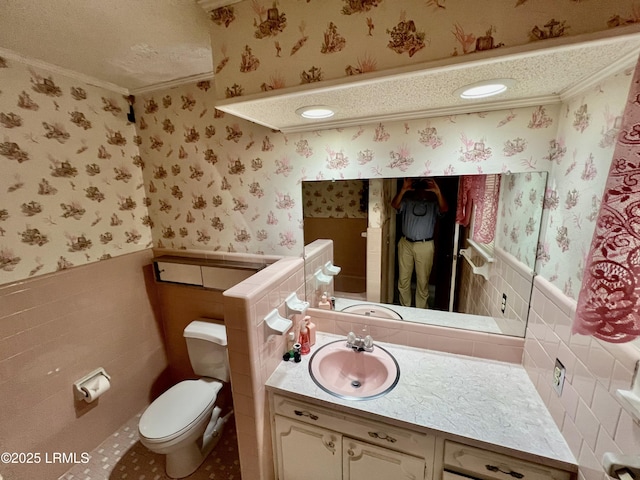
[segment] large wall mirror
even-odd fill
[[[399,216],[390,203],[405,179],[397,178],[302,182],[305,246],[319,239],[333,240],[333,264],[341,269],[326,285],[307,283],[307,298],[314,307],[324,290],[335,299],[335,310],[340,311],[505,335],[524,337],[541,223],[547,172],[526,172],[465,177],[452,176],[434,177],[450,209],[437,220],[434,238],[435,257],[429,283],[428,309],[400,305],[397,285],[398,277],[397,244],[402,235]],[[483,217],[477,214],[478,200],[465,206],[471,214],[469,225],[461,225],[458,198],[462,190],[469,191],[466,182],[476,183],[481,179],[487,186],[486,197],[494,196],[493,238],[491,242],[474,241],[474,231]]]

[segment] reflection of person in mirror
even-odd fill
[[[415,307],[420,308],[427,308],[427,302],[429,294],[429,279],[432,269],[434,253],[434,243],[433,238],[437,218],[442,215],[449,209],[436,181],[430,178],[405,178],[401,188],[393,199],[391,204],[401,215],[402,237],[398,243],[398,256],[399,272],[398,287],[401,306],[411,306],[411,282],[415,266],[417,284],[415,296]]]

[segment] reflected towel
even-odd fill
[[[489,244],[494,240],[499,200],[500,175],[466,175],[461,178],[457,204],[456,222],[466,227],[469,225],[472,210],[475,205],[473,240],[480,243]]]

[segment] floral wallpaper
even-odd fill
[[[640,21],[636,0],[620,0],[601,2],[587,2],[564,0],[425,0],[418,2],[411,0],[277,0],[246,0],[236,4],[210,11],[212,43],[218,98],[228,98],[342,78],[437,60],[495,49],[520,46],[553,38],[579,35],[629,25]]]
[[[543,230],[537,253],[537,271],[557,286],[570,298],[576,299],[582,282],[582,275],[593,234],[606,179],[612,159],[617,134],[620,130],[622,116],[634,69],[630,69],[603,81],[586,94],[563,105],[560,117],[557,139],[550,149],[545,161],[550,172],[544,204]]]
[[[301,183],[306,180],[325,180],[455,175],[468,173],[534,171],[547,166],[546,157],[555,138],[559,106],[543,106],[405,122],[382,123],[357,127],[286,135],[217,111],[211,106],[214,101],[210,84],[201,82],[146,95],[138,99],[138,128],[149,215],[155,245],[168,248],[214,250],[291,255],[302,254],[303,238],[302,226],[304,198]]]
[[[368,182],[361,180],[347,180],[335,182],[328,181],[320,182],[303,182],[302,190],[304,217],[329,218],[367,218]]]
[[[209,81],[202,82],[141,97],[138,130],[141,137],[140,151],[142,156],[149,220],[156,246],[167,248],[294,255],[302,253],[302,200],[300,196],[300,174],[294,160],[312,155],[306,140],[289,141],[279,133],[223,113],[214,108],[213,90]]]
[[[151,233],[143,220],[147,213],[135,127],[126,120],[130,105],[121,95],[11,60],[0,57],[0,227],[0,284],[71,267],[139,250],[151,246]]]
[[[542,218],[547,172],[527,172],[518,174],[502,175],[500,189],[500,206],[496,239],[496,245],[512,255],[521,262],[533,269],[535,265],[538,241]]]
[[[370,125],[348,129],[285,135],[214,110],[211,83],[204,81],[135,98],[136,125],[127,121],[128,101],[120,95],[9,59],[1,59],[0,122],[2,130],[0,156],[4,171],[0,209],[0,284],[14,281],[153,246],[181,249],[214,250],[290,255],[302,253],[302,180],[401,177],[407,175],[448,175],[483,171],[532,170],[542,161],[555,134],[557,107],[546,106],[408,122]],[[515,141],[525,137],[529,143]]]
[[[215,250],[299,256],[303,247],[302,181],[452,175],[481,173],[549,171],[542,234],[537,251],[540,272],[571,296],[577,291],[593,228],[592,216],[597,211],[630,79],[630,71],[612,76],[587,93],[563,105],[551,105],[309,132],[286,135],[216,111],[212,84],[205,81],[143,95],[135,99],[136,125],[127,122],[128,101],[122,96],[4,58],[0,68],[0,160],[3,170],[0,210],[0,284],[153,246],[180,249]]]
[[[390,220],[391,216],[396,214],[396,210],[391,207],[391,202],[396,191],[393,184],[397,180],[393,179],[372,179],[369,181],[368,212],[368,225],[372,228],[382,228]]]

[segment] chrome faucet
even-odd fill
[[[346,344],[347,348],[351,348],[355,351],[360,352],[364,351],[367,352],[372,352],[374,348],[372,337],[369,335],[365,335],[364,337],[358,336],[353,332],[349,332],[347,336]]]

